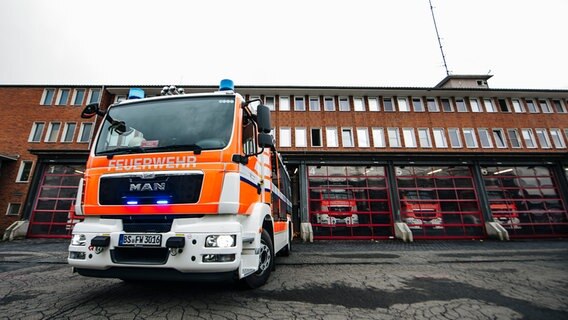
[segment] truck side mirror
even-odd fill
[[[265,133],[267,134],[271,132],[270,110],[267,106],[263,105],[259,105],[257,108],[257,119],[258,129],[260,133]]]
[[[99,115],[104,116],[105,114],[105,112],[100,110],[99,108],[99,104],[97,103],[90,103],[92,104],[88,104],[84,109],[81,114],[81,118],[87,119],[92,117],[98,114]]]
[[[272,148],[274,147],[274,143],[272,135],[268,133],[266,133],[262,132],[258,134],[258,142],[260,147],[263,148]]]

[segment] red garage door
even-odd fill
[[[396,180],[400,201],[400,210],[402,221],[408,225],[412,232],[415,239],[481,238],[485,236],[484,225],[472,174],[471,168],[467,166],[395,166]]]
[[[494,221],[499,223],[508,230],[510,237],[516,238],[531,237],[547,237],[568,236],[568,218],[566,208],[559,193],[557,179],[547,167],[541,166],[498,166],[481,168]]]
[[[30,226],[28,232],[28,237],[57,238],[66,238],[70,237],[73,222],[69,216],[71,207],[74,203],[77,192],[79,182],[85,167],[84,165],[50,165],[45,167],[38,190],[35,201],[30,220]]]
[[[392,221],[384,167],[372,166],[309,166],[308,171],[309,203],[309,213],[315,239],[386,239],[393,235]]]

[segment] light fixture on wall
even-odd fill
[[[513,171],[513,168],[508,168],[510,169],[505,169],[500,171],[494,172],[494,175],[496,175],[509,172]]]
[[[428,172],[427,175],[429,175],[440,172],[442,171],[441,167],[440,169],[438,169]]]

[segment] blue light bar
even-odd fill
[[[130,88],[128,96],[128,99],[140,99],[144,98],[145,94],[144,90],[139,88]]]
[[[134,200],[131,200],[127,201],[127,204],[130,205],[137,205],[138,203],[138,201]]]
[[[219,91],[234,91],[234,84],[232,80],[228,79],[224,79],[220,81]]]
[[[167,204],[170,202],[167,200],[160,200],[156,201],[156,204]]]

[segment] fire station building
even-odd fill
[[[325,239],[380,239],[399,238],[404,240],[568,237],[568,90],[494,89],[488,86],[489,75],[450,75],[433,87],[328,87],[284,86],[237,86],[236,90],[248,99],[261,98],[272,111],[273,136],[286,164],[293,183],[294,223],[304,238]],[[29,237],[68,237],[74,221],[70,217],[70,212],[85,165],[91,140],[101,120],[81,119],[79,114],[87,103],[99,101],[102,108],[126,98],[130,86],[32,86],[0,85],[0,107],[4,129],[0,134],[0,215],[0,228],[8,236],[18,232]],[[189,86],[182,86],[187,93],[216,91],[216,86]],[[158,95],[163,86],[141,86],[148,95]]]

